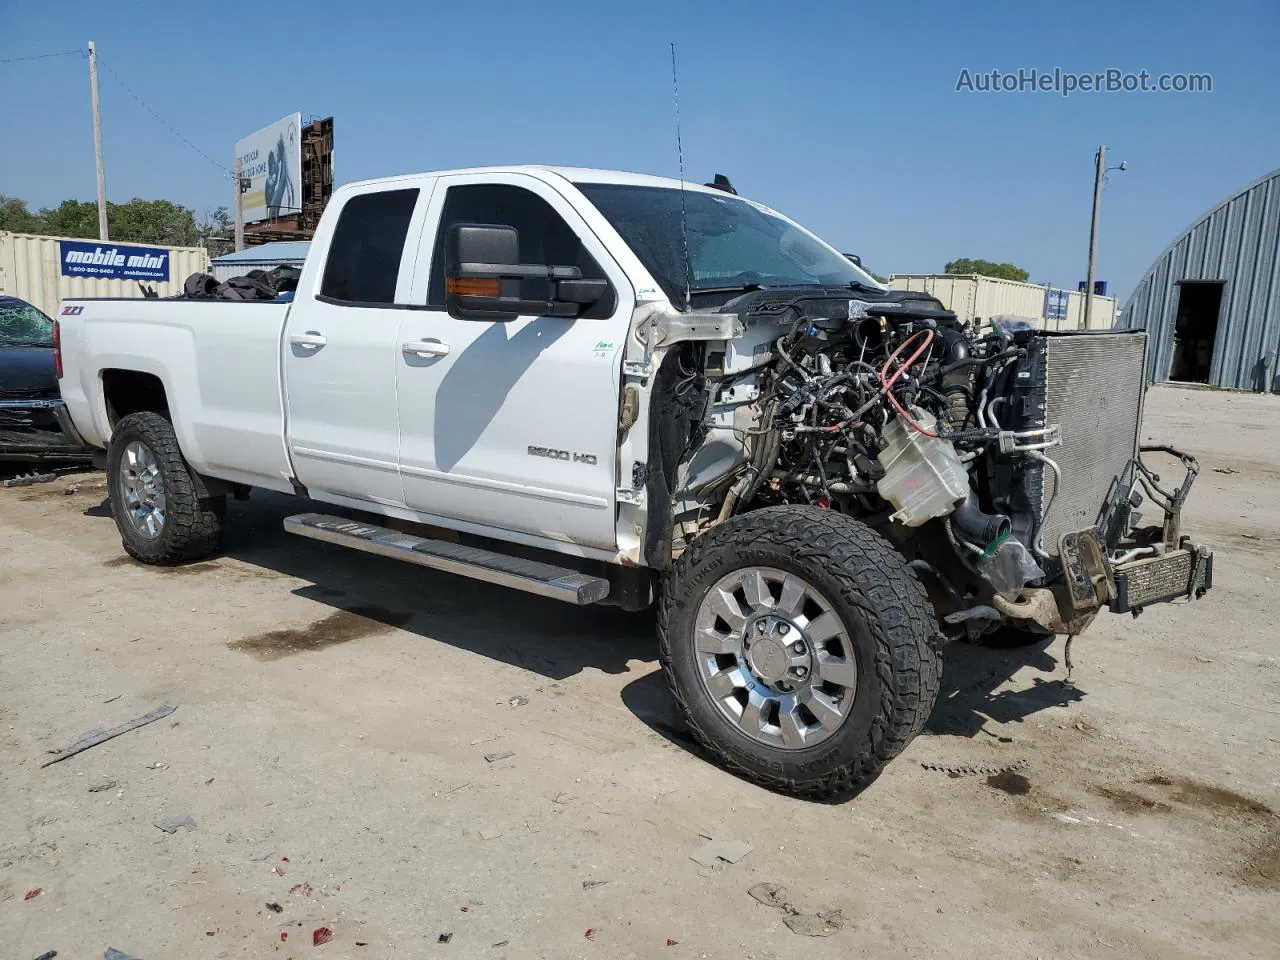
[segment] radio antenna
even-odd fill
[[[676,43],[670,42],[676,138],[680,184],[681,214],[681,230],[685,271],[685,309],[692,309],[691,293],[692,270],[689,250],[686,200],[679,105],[676,53]]]

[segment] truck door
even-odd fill
[[[296,298],[287,320],[282,347],[289,449],[298,481],[320,499],[342,498],[402,506],[404,499],[398,468],[398,412],[396,396],[397,340],[401,306],[409,291],[418,236],[426,209],[430,186],[416,182],[396,190],[384,185],[345,195],[336,216],[328,215],[312,246],[325,260]]]
[[[428,214],[415,279],[414,299],[426,308],[402,312],[396,372],[401,426],[400,467],[407,506],[429,518],[454,518],[487,527],[607,549],[616,546],[615,519],[616,461],[621,358],[635,297],[625,274],[568,201],[549,185],[530,175],[508,173],[440,177]],[[592,320],[523,315],[508,323],[456,319],[445,312],[443,240],[450,225],[458,223],[501,224],[518,229],[521,262],[580,266],[584,276],[610,280],[611,298],[599,305]]]

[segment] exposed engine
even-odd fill
[[[744,333],[735,339],[687,344],[668,373],[667,411],[666,458],[679,464],[667,484],[674,509],[674,549],[711,525],[755,506],[800,502],[847,513],[878,527],[912,562],[954,630],[983,633],[1010,619],[1029,629],[1072,631],[1070,583],[1080,588],[1082,616],[1099,607],[1097,588],[1107,575],[1103,557],[1131,529],[1145,350],[1143,334],[1046,335],[1021,322],[995,323],[987,334],[969,329],[935,299],[922,293],[764,289],[737,297],[718,309],[739,317]],[[1075,432],[1074,447],[1062,448],[1061,418],[1071,418],[1071,407],[1088,412],[1092,426]],[[1036,588],[1055,585],[1061,597],[1052,611],[1034,608]],[[1083,546],[1061,537],[1092,528],[1098,532]]]

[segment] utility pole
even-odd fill
[[[1095,178],[1089,248],[1087,274],[1082,329],[1089,329],[1091,318],[1094,293],[1098,225],[1105,168],[1105,145],[1100,145],[1095,157]]]
[[[96,49],[93,41],[88,41],[88,53],[90,77],[93,129],[94,137],[97,185],[99,229],[100,240],[104,242],[109,240],[106,200],[98,84]]]
[[[244,249],[243,191],[244,193],[244,186],[241,175],[241,160],[237,156],[234,170],[235,192],[234,219],[234,250],[239,251]]]

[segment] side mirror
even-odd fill
[[[845,253],[844,256],[852,263],[861,268],[863,265],[860,256],[855,254]]]
[[[446,241],[445,289],[447,309],[451,316],[465,320],[509,322],[521,315],[553,316],[575,318],[606,295],[610,286],[606,280],[583,279],[579,267],[519,263],[519,232],[511,225],[457,224],[450,228]]]

